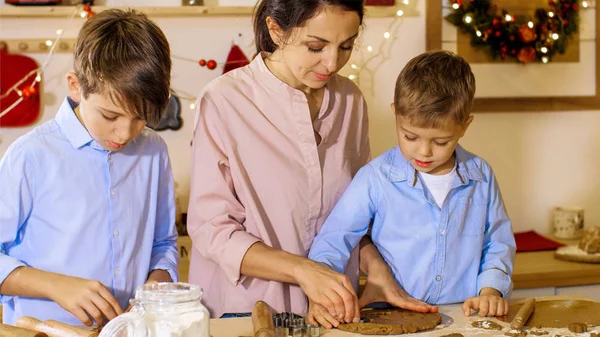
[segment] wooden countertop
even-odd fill
[[[554,251],[541,251],[537,252],[521,252],[516,254],[515,267],[513,274],[514,289],[525,288],[551,287],[564,286],[572,286],[596,284],[600,284],[600,264],[572,262],[559,260],[554,258]],[[550,239],[570,245],[578,244],[578,240],[560,240],[555,238],[549,237]]]
[[[482,320],[474,314],[469,317],[465,316],[462,310],[462,304],[440,305],[439,310],[442,315],[442,323],[449,323],[447,327],[431,331],[412,334],[407,334],[402,336],[416,336],[423,337],[427,336],[436,337],[452,333],[461,333],[466,336],[500,336],[505,337],[504,333],[509,330],[510,322],[502,322],[498,320],[492,319],[504,327],[503,331],[488,331],[471,327],[472,322]],[[252,336],[252,322],[250,317],[244,318],[211,319],[210,326],[211,335],[215,337],[235,337]],[[351,333],[342,331],[335,329],[333,330],[321,329],[321,335],[328,337],[352,337],[358,335]],[[591,300],[585,296],[571,295],[565,296],[552,296],[536,297],[537,301],[568,299],[570,300],[574,299]],[[558,329],[550,329],[544,328],[551,333],[548,336],[558,335],[569,336],[573,335],[566,328]],[[510,303],[517,303],[523,299],[513,299]],[[599,331],[597,327],[590,331]]]

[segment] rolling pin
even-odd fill
[[[254,337],[276,337],[275,329],[273,321],[273,315],[274,311],[266,302],[262,301],[257,301],[253,309],[252,314],[252,318]]]
[[[38,331],[45,333],[49,337],[98,337],[99,333],[82,328],[73,326],[56,321],[50,320],[43,322],[35,318],[27,316],[22,316],[17,320],[15,326]]]
[[[44,333],[32,330],[14,326],[0,324],[0,336],[5,337],[48,337],[48,335]]]
[[[523,306],[519,310],[516,315],[513,319],[511,323],[511,329],[517,330],[521,330],[531,315],[534,311],[535,307],[535,298],[531,298],[526,300]]]

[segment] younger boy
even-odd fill
[[[166,144],[156,133],[145,128],[146,123],[157,123],[168,105],[171,63],[169,45],[159,27],[142,14],[132,11],[106,10],[92,17],[81,27],[74,53],[74,71],[66,75],[69,93],[55,117],[21,137],[10,146],[0,163],[0,299],[3,306],[4,323],[13,325],[20,316],[27,315],[42,320],[52,319],[75,325],[101,323],[122,313],[137,287],[145,282],[177,280],[178,253],[176,243],[173,179]]]
[[[312,245],[309,258],[327,265],[338,272],[343,272],[351,251],[366,233],[372,220],[371,238],[389,267],[399,285],[413,297],[431,304],[445,304],[465,301],[463,307],[465,314],[469,315],[471,309],[478,310],[480,316],[502,316],[508,313],[508,300],[512,287],[511,277],[515,252],[515,243],[510,223],[493,171],[487,162],[463,149],[458,143],[474,118],[470,113],[475,90],[475,80],[467,61],[447,51],[436,51],[423,54],[412,59],[401,72],[396,83],[393,108],[396,118],[398,145],[372,161],[359,171],[331,213]]]

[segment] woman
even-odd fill
[[[215,318],[227,313],[251,312],[256,300],[264,300],[278,311],[307,313],[307,298],[331,315],[326,325],[359,320],[358,302],[356,295],[358,268],[358,252],[354,251],[345,276],[305,258],[316,234],[355,172],[370,159],[366,105],[361,92],[353,82],[337,74],[349,59],[363,19],[363,3],[357,0],[263,0],[257,7],[254,24],[256,46],[259,53],[250,65],[227,73],[209,84],[199,99],[197,122],[193,142],[193,162],[188,219],[188,230],[193,242],[190,267],[190,282],[201,285],[204,290],[203,301]],[[375,249],[369,244],[364,261],[382,262]]]

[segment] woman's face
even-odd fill
[[[309,89],[319,89],[324,87],[333,74],[337,73],[348,61],[351,55],[355,41],[358,35],[360,26],[360,19],[358,13],[344,10],[338,7],[327,6],[322,8],[316,16],[306,21],[303,26],[292,28],[288,39],[280,38],[282,33],[278,30],[278,26],[271,18],[267,18],[267,23],[273,40],[278,42],[279,47],[268,59],[274,63],[275,69],[271,69],[276,76],[294,88],[305,91]]]

